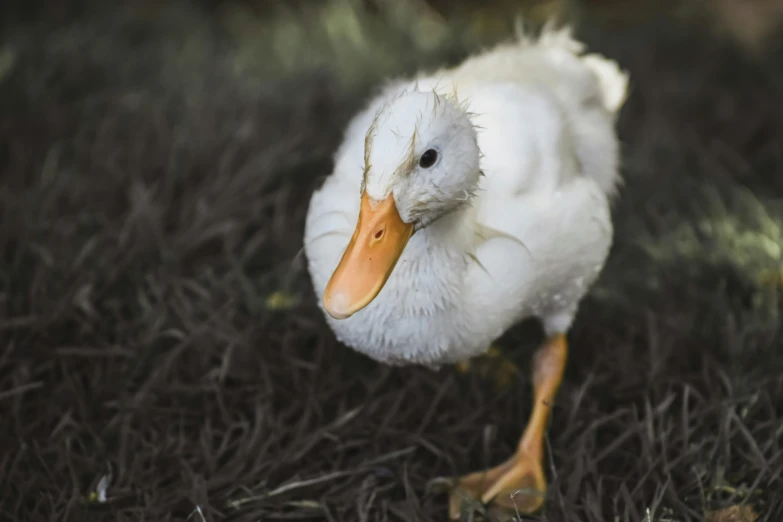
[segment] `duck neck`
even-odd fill
[[[426,249],[423,253],[425,257],[451,255],[461,258],[472,252],[475,241],[475,210],[472,204],[466,204],[431,223],[431,224],[417,233],[421,237],[420,246]]]
[[[465,206],[442,217],[416,233],[411,239],[395,271],[396,275],[394,285],[399,289],[398,298],[410,298],[409,306],[419,312],[430,312],[435,310],[448,308],[460,298],[465,275],[469,262],[469,256],[474,250],[476,233],[475,228],[475,210],[470,204]]]

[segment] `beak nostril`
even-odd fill
[[[378,231],[374,234],[375,239],[379,239],[383,236],[384,232],[384,230],[382,229]]]

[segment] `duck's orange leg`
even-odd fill
[[[496,346],[492,345],[485,353],[472,359],[459,362],[455,365],[457,372],[464,374],[474,371],[484,378],[492,380],[498,392],[504,392],[509,390],[513,384],[514,380],[518,375],[519,371],[515,363],[508,357]]]
[[[567,359],[567,342],[564,334],[552,336],[535,354],[533,373],[534,397],[533,410],[516,452],[508,461],[490,470],[474,473],[457,479],[450,493],[449,510],[451,519],[459,519],[463,498],[468,497],[494,507],[521,513],[529,513],[539,510],[543,504],[547,485],[543,467],[545,435],[550,409],[562,379]]]

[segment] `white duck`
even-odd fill
[[[350,123],[336,156],[334,172],[312,196],[305,228],[305,250],[314,287],[337,339],[374,359],[391,364],[421,364],[433,367],[465,360],[484,353],[498,336],[521,320],[533,316],[541,319],[549,339],[534,357],[534,408],[515,455],[502,465],[455,480],[450,499],[450,516],[458,518],[463,495],[503,508],[532,512],[541,507],[546,484],[542,465],[546,423],[567,359],[566,335],[581,300],[602,269],[613,239],[610,204],[618,183],[618,142],[614,128],[616,114],[625,101],[628,78],[615,63],[597,55],[583,55],[583,44],[573,39],[570,30],[547,27],[537,39],[520,33],[518,39],[468,59],[457,67],[390,83]]]

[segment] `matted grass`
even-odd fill
[[[521,325],[499,341],[522,369],[519,380],[503,393],[477,375],[380,366],[336,343],[316,307],[300,252],[304,212],[310,192],[331,169],[330,158],[346,121],[381,77],[456,60],[494,39],[473,23],[446,25],[414,3],[399,3],[394,14],[319,3],[320,13],[257,14],[231,6],[114,9],[21,23],[0,40],[0,517],[12,520],[330,520],[444,520],[445,496],[427,491],[427,480],[497,463],[513,450],[530,408],[529,356],[541,336],[535,325]],[[544,513],[529,519],[572,522],[730,520],[723,508],[744,505],[765,522],[783,520],[783,336],[779,330],[783,276],[783,65],[773,52],[752,59],[701,28],[657,21],[631,28],[603,28],[595,18],[577,31],[596,49],[618,59],[632,74],[632,95],[620,119],[625,185],[615,210],[617,235],[612,257],[571,332],[572,355],[549,433],[551,489]]]

